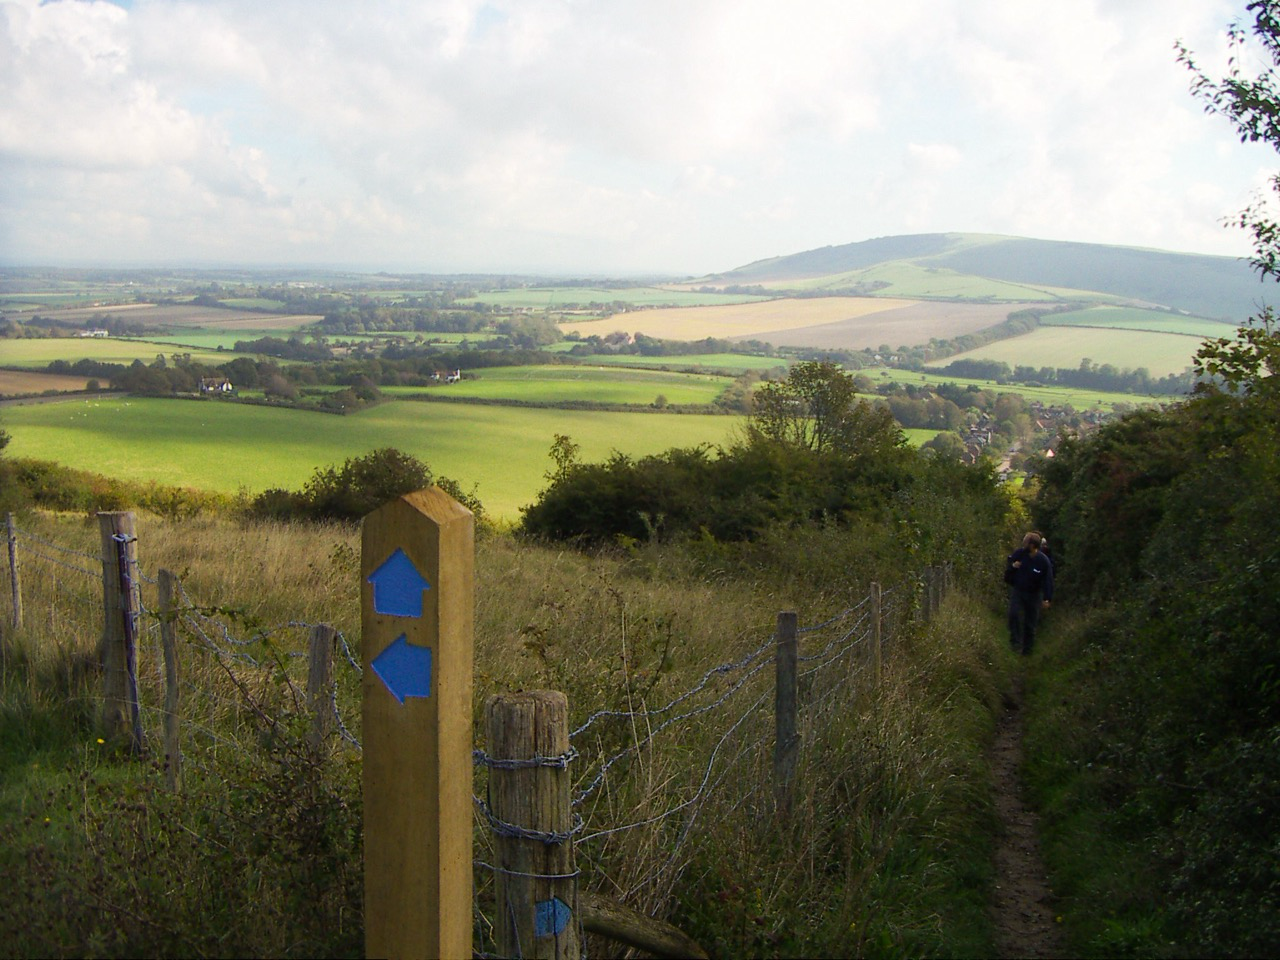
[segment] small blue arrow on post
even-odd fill
[[[572,916],[572,909],[556,896],[547,901],[540,901],[535,904],[535,937],[540,938],[552,936],[559,936],[567,926]]]
[[[398,548],[366,580],[373,585],[375,613],[393,616],[420,618],[423,612],[422,592],[430,589],[430,585],[402,549]]]
[[[401,635],[372,660],[371,667],[387,688],[402,705],[408,697],[427,698],[431,696],[432,665],[432,652],[430,648],[410,644],[405,634]]]

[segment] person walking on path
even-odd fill
[[[1011,586],[1008,616],[1011,647],[1025,655],[1031,655],[1040,608],[1048,609],[1053,596],[1053,564],[1047,555],[1040,550],[1042,539],[1036,532],[1028,532],[1024,538],[1021,546],[1007,558],[1005,580]]]

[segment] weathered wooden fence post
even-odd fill
[[[797,710],[798,618],[795,612],[778,613],[775,654],[775,726],[774,777],[775,795],[779,809],[785,813],[790,811],[792,783],[797,765],[799,739],[797,733]]]
[[[12,629],[16,631],[21,628],[23,620],[21,585],[20,576],[20,565],[17,547],[17,531],[14,514],[8,513],[6,519],[6,529],[12,601],[11,620]]]
[[[103,572],[104,604],[104,631],[100,651],[100,658],[104,672],[103,724],[107,738],[128,737],[135,752],[140,752],[143,747],[137,683],[137,647],[138,621],[141,609],[140,590],[137,574],[137,543],[134,514],[130,512],[99,512]]]
[[[179,665],[176,644],[177,591],[178,579],[170,570],[161,569],[158,574],[160,629],[165,676],[164,735],[164,757],[166,781],[169,789],[176,792],[181,788],[180,710]]]
[[[577,960],[581,951],[570,798],[568,711],[565,694],[555,691],[530,691],[491,697],[485,706],[489,762],[489,803],[496,833],[496,876],[498,948],[502,956],[561,960]]]
[[[332,728],[334,719],[333,706],[333,657],[338,631],[328,624],[317,624],[311,628],[309,640],[309,656],[307,686],[307,697],[312,716],[312,728],[309,735],[309,742],[313,751],[320,752]]]
[[[470,958],[472,954],[472,706],[474,521],[471,513],[436,487],[398,497],[364,518],[362,538],[362,677],[365,904],[365,955],[396,958]]]
[[[870,586],[871,615],[872,623],[872,645],[874,669],[874,682],[878,687],[882,680],[883,646],[882,588],[880,583],[872,582]]]

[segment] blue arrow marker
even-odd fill
[[[572,914],[571,908],[557,897],[550,900],[537,902],[535,906],[535,937],[540,938],[561,934],[568,924]]]
[[[402,634],[373,659],[371,665],[372,669],[401,704],[409,697],[426,698],[431,696],[432,662],[432,649],[408,643],[406,635]]]
[[[430,585],[402,549],[397,548],[392,555],[377,568],[367,579],[373,586],[375,613],[403,617],[421,617],[423,612],[422,591],[430,589]]]

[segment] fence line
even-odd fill
[[[560,831],[507,822],[479,795],[473,796],[481,834],[553,846],[572,842],[598,870],[614,844],[635,833],[660,839],[664,855],[630,878],[614,878],[624,899],[668,894],[688,863],[688,849],[703,813],[738,771],[755,767],[756,777],[740,777],[748,786],[726,800],[722,816],[746,810],[759,817],[784,801],[776,783],[772,785],[764,749],[773,739],[765,709],[775,688],[763,676],[771,662],[777,664],[779,633],[764,639],[743,655],[706,669],[691,685],[656,707],[594,710],[568,733],[569,750],[515,761],[490,756],[477,748],[473,758],[478,772],[490,776],[533,767],[563,771],[573,788],[569,791],[569,827]],[[237,621],[235,610],[200,603],[166,570],[150,578],[137,554],[137,540],[126,532],[109,538],[122,552],[115,558],[123,594],[137,594],[137,609],[125,609],[123,623],[135,654],[147,652],[131,676],[135,735],[139,751],[162,729],[166,775],[171,789],[180,789],[183,764],[204,776],[217,776],[217,752],[243,746],[220,733],[221,717],[251,714],[266,728],[275,728],[279,722],[268,710],[282,704],[289,712],[312,717],[310,742],[318,757],[325,745],[333,739],[359,752],[362,743],[345,716],[343,700],[357,686],[362,667],[345,635],[325,625],[294,619],[267,626]],[[920,576],[870,593],[839,613],[813,625],[795,625],[808,650],[796,656],[797,695],[791,707],[797,747],[810,741],[804,731],[824,721],[833,705],[857,696],[879,681],[881,650],[891,649],[909,618],[935,615],[948,583],[949,571],[931,568]],[[111,559],[59,544],[16,525],[11,514],[6,525],[14,618],[21,617],[22,572],[29,583],[31,574],[44,569],[54,600],[67,595],[85,604],[84,583],[102,580],[111,568]],[[657,807],[642,793],[635,816],[616,817],[616,808],[638,799],[627,794],[632,766],[641,772],[662,761],[658,743],[722,710],[729,715],[699,758],[683,755],[684,778],[665,772]],[[312,637],[311,655],[286,648],[279,638],[290,631],[309,631]],[[478,856],[473,864],[479,875],[512,876],[514,872]],[[535,871],[528,876],[555,881],[565,876]],[[748,703],[740,711],[732,708],[741,693]],[[347,716],[358,716],[358,705],[345,705]],[[149,601],[153,586],[161,596]],[[70,581],[59,570],[78,575]]]

